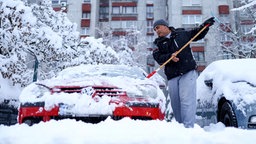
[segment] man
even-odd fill
[[[154,22],[153,27],[158,36],[153,43],[159,48],[153,51],[153,56],[156,62],[160,65],[167,61],[171,57],[173,56],[173,58],[170,62],[165,65],[164,72],[167,77],[168,81],[168,90],[170,98],[174,116],[177,122],[183,123],[186,128],[194,127],[195,120],[196,106],[196,80],[198,76],[196,70],[197,67],[193,55],[192,51],[189,45],[185,48],[178,54],[175,53],[181,48],[197,34],[204,26],[208,25],[210,26],[214,24],[214,18],[212,17],[207,20],[202,24],[198,27],[190,30],[180,29],[174,29],[174,27],[169,27],[168,23],[161,19]],[[204,31],[195,38],[194,41],[204,38],[209,30],[208,26]]]

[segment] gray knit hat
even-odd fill
[[[154,28],[158,25],[163,25],[169,27],[168,21],[167,23],[165,20],[161,19],[156,21],[155,21],[153,25],[153,29]]]

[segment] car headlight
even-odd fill
[[[250,117],[249,122],[252,123],[256,123],[256,115],[254,115]]]
[[[50,93],[50,91],[48,87],[38,84],[34,83],[33,83],[29,85],[23,89],[19,98],[21,102],[32,102],[37,99],[42,97],[45,93]]]

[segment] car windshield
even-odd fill
[[[101,66],[95,65],[83,65],[81,66],[80,66],[69,68],[59,73],[58,77],[72,78],[76,78],[88,76],[106,76],[110,77],[125,76],[129,77],[134,78],[144,79],[146,76],[145,72],[141,69],[137,67],[130,67],[122,65],[99,65]]]

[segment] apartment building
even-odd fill
[[[229,43],[232,41],[227,38],[225,34],[220,33],[217,29],[222,28],[223,31],[229,32],[228,28],[240,26],[244,29],[248,29],[252,25],[252,21],[247,19],[236,12],[229,11],[235,6],[238,6],[239,0],[52,0],[52,8],[57,11],[62,10],[68,13],[67,15],[71,21],[77,23],[81,36],[82,37],[91,36],[100,37],[98,31],[100,30],[104,31],[110,29],[114,37],[125,36],[129,30],[134,29],[139,31],[144,34],[145,39],[148,44],[147,47],[149,51],[152,51],[154,47],[153,43],[152,43],[156,36],[152,28],[154,21],[158,19],[164,19],[168,21],[170,25],[177,28],[181,27],[189,29],[199,25],[205,20],[213,16],[217,17],[218,21],[210,29],[210,30],[204,39],[191,44],[194,55],[198,65],[198,72],[202,71],[208,64],[217,59],[223,59],[226,57],[219,57],[218,54],[217,48],[221,47],[220,43]],[[147,58],[147,64],[150,72],[156,67],[155,63],[150,54]],[[237,23],[237,19],[241,19],[241,22]]]

